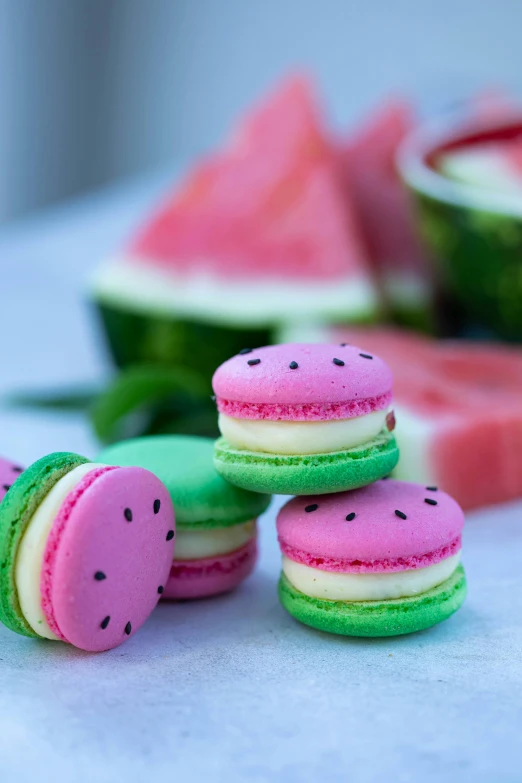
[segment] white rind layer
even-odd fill
[[[446,154],[441,162],[441,170],[447,177],[462,183],[495,191],[508,195],[517,196],[522,201],[522,175],[505,158],[500,150],[494,149],[476,148]]]
[[[217,320],[223,324],[261,326],[288,322],[297,318],[338,320],[343,322],[373,316],[378,309],[378,299],[371,280],[363,277],[348,277],[331,280],[316,279],[312,280],[266,277],[239,280],[235,277],[218,277],[201,272],[189,276],[177,274],[152,265],[149,260],[123,259],[103,265],[92,280],[91,289],[97,300],[115,307],[145,313],[181,317],[213,322]]]
[[[436,423],[432,420],[423,417],[403,407],[399,404],[394,404],[394,408],[396,420],[396,426],[394,433],[400,453],[399,462],[393,472],[393,477],[401,480],[419,483],[427,486],[432,485],[438,485],[436,471],[431,459],[432,447],[436,430]]]
[[[366,601],[387,600],[419,595],[442,583],[452,575],[460,561],[460,552],[442,561],[427,567],[413,570],[365,574],[353,574],[338,572],[323,571],[296,562],[283,555],[283,572],[293,586],[302,593],[310,597],[338,601]]]
[[[104,465],[87,462],[75,468],[60,479],[52,488],[40,504],[28,524],[18,548],[15,566],[15,582],[18,598],[22,612],[28,624],[39,636],[52,640],[59,639],[50,629],[43,613],[41,603],[40,581],[44,555],[48,537],[55,519],[68,494],[78,485],[87,474]]]
[[[187,561],[227,554],[243,546],[256,536],[256,521],[252,520],[247,522],[229,527],[203,530],[196,530],[178,529],[175,554],[175,561]]]
[[[350,449],[368,442],[377,436],[385,428],[387,410],[381,410],[354,418],[337,420],[296,422],[292,421],[273,421],[262,419],[240,419],[220,414],[218,424],[223,437],[235,448],[258,452],[265,452],[284,455],[294,455],[326,453]]]

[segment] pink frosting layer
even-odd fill
[[[437,563],[459,552],[461,548],[461,536],[457,536],[451,543],[434,551],[418,556],[414,556],[363,562],[359,560],[350,560],[327,557],[318,557],[292,547],[280,541],[281,551],[288,557],[296,562],[324,571],[332,571],[346,573],[375,573],[411,570],[428,567]]]
[[[236,402],[249,407],[243,408],[239,405],[233,408],[238,416],[244,411],[249,411],[248,418],[268,418],[274,415],[278,418],[294,418],[294,412],[300,411],[302,419],[347,418],[374,410],[377,400],[385,407],[391,401],[392,373],[388,366],[378,357],[354,346],[335,344],[285,344],[254,349],[248,353],[238,354],[220,366],[213,376],[213,388],[220,405],[232,406]]]
[[[53,524],[45,549],[40,583],[41,603],[44,615],[51,631],[63,641],[68,641],[62,633],[57,623],[53,608],[51,595],[54,570],[62,535],[71,513],[79,499],[92,485],[98,477],[116,468],[112,466],[105,466],[94,470],[86,475],[82,480],[67,496]]]
[[[288,502],[280,511],[277,521],[278,537],[283,551],[302,553],[292,559],[311,564],[323,560],[317,567],[326,570],[345,570],[335,564],[346,564],[348,570],[365,571],[406,570],[435,562],[457,551],[464,522],[463,511],[453,498],[441,491],[415,484],[391,480],[381,480],[367,487],[348,492],[317,496],[297,497]]]
[[[355,400],[343,403],[318,404],[314,403],[291,405],[276,404],[272,403],[266,404],[251,404],[217,398],[218,411],[232,417],[246,419],[263,419],[275,421],[308,421],[348,419],[367,414],[374,411],[386,409],[392,403],[392,392],[390,391],[378,397]]]
[[[141,468],[124,468],[104,467],[90,472],[66,498],[53,524],[45,549],[41,580],[42,607],[49,626],[60,638],[83,650],[98,651],[110,649],[119,645],[140,628],[155,607],[168,577],[174,550],[175,519],[171,498],[164,485],[150,472]]]
[[[229,591],[233,589],[245,579],[253,570],[257,557],[257,543],[255,537],[242,547],[232,552],[222,556],[191,561],[174,561],[170,573],[170,577],[163,593],[162,599],[191,599],[209,596]]]
[[[9,488],[17,479],[23,470],[21,467],[7,459],[0,457],[0,502],[2,501]]]

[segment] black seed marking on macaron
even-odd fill
[[[373,356],[368,354],[362,353],[360,353],[359,356],[363,358],[372,360],[373,358]]]
[[[11,485],[7,484],[5,484],[4,483],[3,488],[6,492],[10,489]]]
[[[260,363],[262,361],[258,358],[256,359],[254,359],[248,360],[247,364],[250,366],[254,366]]]
[[[341,347],[345,347],[351,344],[345,343],[341,343],[340,345]]]
[[[381,481],[382,480],[387,480],[391,477],[389,475],[387,476],[382,477]]]
[[[97,581],[101,581],[106,579],[106,574],[100,571],[97,571],[94,576],[95,580]]]
[[[124,631],[126,635],[130,635],[132,630],[132,626],[130,620],[126,625]]]
[[[355,512],[350,512],[346,517],[346,521],[352,521],[356,516]]]
[[[14,472],[19,473],[23,473],[24,471],[24,469],[22,467],[18,466],[12,466],[13,473]]]
[[[304,508],[304,511],[308,513],[311,512],[316,511],[318,508],[318,504],[310,504]]]
[[[244,348],[239,351],[239,355],[245,355],[250,353],[254,350],[251,348]]]
[[[289,368],[293,370],[297,369],[299,365],[298,364],[296,361],[292,361],[289,365]]]
[[[345,362],[337,358],[334,358],[333,361],[334,364],[338,366],[344,366],[345,364]]]
[[[173,539],[174,537],[174,530],[169,530],[166,536],[166,540],[169,541]]]
[[[132,510],[129,508],[125,508],[124,512],[124,516],[125,518],[128,522],[132,522],[133,518]]]
[[[158,594],[162,594],[164,591],[164,587],[160,585],[157,590]]]
[[[155,499],[153,504],[153,508],[154,514],[158,514],[161,506],[161,502],[159,499]]]
[[[100,625],[101,629],[105,630],[108,626],[111,618],[109,617],[111,616],[106,616],[103,620]]]
[[[408,519],[407,518],[406,514],[399,510],[395,510],[395,512],[394,512],[396,516],[404,520]]]
[[[435,500],[430,498],[425,498],[424,501],[427,504],[433,506],[435,506],[439,503]]]
[[[438,491],[438,487],[434,486],[428,486],[427,485],[426,490],[436,492],[434,491]]]

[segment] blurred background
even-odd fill
[[[345,127],[391,92],[407,93],[420,101],[429,113],[486,85],[518,86],[522,64],[519,36],[522,23],[522,4],[517,0],[393,0],[247,0],[0,0],[0,221],[6,221],[115,180],[166,167],[216,146],[240,113],[290,69],[303,67],[316,78],[333,126]]]

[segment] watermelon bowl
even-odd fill
[[[453,118],[419,129],[406,139],[398,153],[398,167],[403,180],[413,196],[419,233],[435,261],[441,287],[452,306],[452,318],[509,341],[522,341],[522,109],[510,107],[504,111],[482,116]]]

